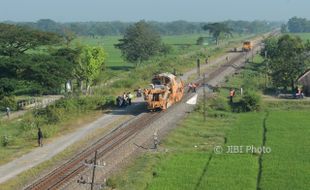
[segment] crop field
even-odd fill
[[[305,40],[310,40],[310,33],[293,33],[293,35],[299,36],[302,40],[307,41]]]
[[[96,36],[95,38],[89,37],[79,37],[72,43],[77,44],[83,44],[100,46],[104,48],[107,54],[107,58],[106,65],[109,68],[113,70],[127,70],[133,68],[133,64],[127,62],[123,60],[120,50],[113,46],[119,42],[117,41],[123,37],[121,36]],[[196,42],[199,37],[210,37],[208,33],[204,33],[200,34],[176,35],[166,36],[162,36],[162,40],[163,42],[172,46],[174,50],[170,55],[177,55],[181,53],[180,51],[184,52],[189,51],[193,51],[198,49],[202,46],[196,46]],[[232,38],[225,40],[226,42],[240,40],[249,36],[238,36],[237,34]],[[213,45],[209,44],[208,47]]]
[[[211,118],[211,123],[205,124],[200,115],[194,114],[188,118],[180,128],[176,129],[162,145],[172,152],[159,155],[154,158],[144,155],[144,159],[138,159],[129,169],[130,175],[126,175],[126,178],[118,178],[120,184],[124,185],[122,189],[180,190],[197,189],[237,189],[257,189],[257,185],[262,189],[307,189],[310,184],[307,179],[310,174],[310,165],[309,161],[310,155],[307,150],[310,145],[308,138],[310,134],[309,128],[310,124],[308,117],[310,111],[307,110],[296,112],[296,110],[286,111],[270,110],[268,117],[265,112],[259,113],[249,113],[241,114],[236,118],[228,117],[231,119],[221,119],[217,122]],[[259,171],[259,155],[251,152],[235,153],[226,152],[228,146],[246,146],[261,147],[263,139],[263,125],[265,116],[267,117],[266,124],[267,131],[266,138],[266,147],[271,147],[271,152],[263,154],[262,158],[261,179],[258,185],[257,180]],[[220,154],[213,153],[212,149],[208,148],[207,144],[220,144],[225,150]],[[226,133],[227,143],[222,145],[221,139]],[[228,120],[234,121],[229,125],[223,123]],[[132,170],[136,171],[140,168],[138,173],[133,174]],[[200,124],[200,127],[191,124]],[[147,167],[141,167],[142,164]],[[135,180],[139,181],[138,185]]]
[[[310,112],[308,107],[308,110],[299,110],[270,112],[267,122],[267,133],[266,146],[272,147],[272,153],[263,155],[263,162],[261,188],[264,189],[308,189],[310,186],[310,182],[309,178],[310,174],[310,150],[309,152],[310,142],[309,140],[310,132],[309,128],[310,124],[309,116]]]
[[[114,69],[118,69],[116,68],[123,69],[133,67],[133,64],[127,62],[123,60],[120,50],[114,47],[114,45],[118,43],[118,40],[122,38],[122,36],[106,36],[102,37],[97,37],[93,38],[89,37],[79,37],[76,41],[77,43],[101,46],[106,50],[108,56],[107,59],[106,63],[108,68]],[[187,35],[167,36],[163,36],[162,38],[164,43],[166,43],[174,46],[185,45],[195,45],[197,38],[202,35],[196,34],[192,34],[194,35]]]

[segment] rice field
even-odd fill
[[[127,171],[135,170],[139,167],[138,173],[133,174],[132,172],[124,178],[118,176],[113,179],[118,179],[120,185],[118,189],[128,189],[169,190],[205,190],[234,189],[238,190],[243,189],[264,189],[268,190],[281,189],[307,189],[310,185],[309,179],[310,173],[310,153],[309,149],[310,143],[309,139],[310,133],[310,122],[309,117],[310,113],[309,108],[299,111],[293,108],[289,111],[280,111],[277,109],[271,109],[267,112],[235,114],[229,115],[225,118],[208,118],[209,123],[204,123],[200,115],[196,113],[187,118],[181,126],[173,131],[169,137],[163,142],[162,146],[173,152],[167,153],[161,153],[157,155],[147,155],[130,166]],[[267,130],[265,147],[270,148],[271,152],[265,153],[261,156],[262,161],[260,166],[259,161],[260,154],[249,151],[245,151],[245,146],[252,146],[258,148],[263,144],[264,119],[266,119],[265,126]],[[206,144],[219,145],[223,147],[223,153],[217,154]],[[227,151],[229,146],[243,146],[243,152],[232,153]],[[139,179],[138,186],[132,178],[135,175],[134,179]],[[223,143],[223,137],[226,137],[226,144]],[[143,162],[146,169],[140,167]],[[261,169],[260,179],[258,181],[258,176]]]

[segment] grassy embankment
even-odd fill
[[[193,113],[187,118],[161,142],[161,148],[169,152],[146,153],[132,163],[124,170],[112,177],[110,183],[115,185],[120,189],[132,190],[147,189],[156,190],[223,189],[305,189],[310,186],[308,178],[310,174],[310,154],[307,149],[310,145],[310,141],[307,140],[310,134],[309,126],[310,102],[306,100],[290,100],[274,101],[270,99],[263,102],[263,106],[260,112],[244,113],[232,113],[227,103],[226,97],[228,93],[228,88],[233,87],[238,88],[242,85],[245,91],[251,88],[259,93],[264,85],[264,75],[259,73],[261,58],[255,59],[256,64],[252,64],[239,74],[228,79],[217,94],[215,99],[211,98],[208,104],[208,115],[207,122],[204,122],[201,113],[197,111]],[[263,145],[270,148],[272,152],[263,154],[246,151],[245,146],[252,146],[258,148]],[[242,146],[243,153],[226,153],[228,146]],[[221,146],[223,150],[222,154],[215,154],[213,146]],[[241,98],[238,92],[236,101]]]

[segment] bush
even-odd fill
[[[106,182],[106,186],[111,187],[109,188],[115,189],[116,187],[116,181],[110,178],[108,178]]]
[[[209,101],[209,105],[213,110],[224,111],[229,111],[231,110],[230,107],[226,98],[219,96],[217,97],[211,98]]]
[[[6,110],[6,107],[8,107],[12,110],[17,110],[17,101],[15,97],[16,96],[7,96],[3,97],[0,101],[0,110]]]
[[[41,117],[44,123],[42,124],[56,124],[59,122],[64,120],[65,118],[75,114],[91,110],[102,109],[109,106],[114,105],[114,97],[110,96],[88,96],[86,97],[63,98],[55,102],[55,104],[50,105],[42,109],[37,110],[33,113],[35,114],[36,118]]]
[[[240,106],[242,111],[245,112],[255,111],[259,111],[261,107],[261,96],[254,92],[249,91],[247,92],[246,92],[242,98],[239,103],[239,107]]]
[[[10,141],[8,136],[6,135],[5,135],[1,137],[1,142],[2,146],[6,147],[7,146],[8,146]]]

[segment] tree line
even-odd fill
[[[54,32],[62,35],[66,31],[71,31],[77,35],[88,36],[120,35],[123,35],[126,31],[126,29],[134,23],[128,22],[112,21],[114,22],[74,22],[62,23],[56,22],[50,19],[42,19],[35,22],[24,22],[20,23],[8,22],[11,24],[15,24],[25,26],[44,31],[49,32]],[[168,22],[164,22],[148,21],[147,23],[153,27],[160,35],[174,35],[189,34],[200,33],[204,32],[202,26],[210,23],[204,22],[189,22],[180,20],[178,21]],[[258,21],[235,21],[229,20],[224,22],[228,27],[233,29],[236,32],[241,34],[244,33],[259,33],[269,31],[276,26],[279,26],[280,23],[276,22]]]
[[[310,20],[304,19],[306,18],[292,17],[287,23],[287,27],[289,31],[289,32],[296,33],[303,33],[310,32]]]

